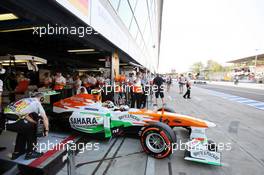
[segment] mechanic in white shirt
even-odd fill
[[[75,76],[74,80],[75,78],[74,83],[74,92],[77,93],[78,89],[81,87],[82,83],[82,82],[79,76]]]
[[[141,103],[142,89],[141,80],[141,76],[140,72],[137,72],[136,74],[136,78],[133,83],[132,92],[133,90],[132,95],[131,104],[131,108],[134,108],[136,106],[138,110],[139,109],[141,108]],[[135,104],[136,102],[136,105]]]
[[[89,78],[89,82],[93,85],[91,86],[95,86],[97,82],[96,78],[92,76],[90,76]]]
[[[72,76],[69,74],[67,74],[66,77],[66,85],[69,87],[67,88],[72,88],[74,82]]]
[[[33,98],[25,98],[18,101],[8,106],[8,110],[5,111],[6,118],[10,120],[12,117],[16,121],[9,121],[7,125],[6,124],[7,129],[13,131],[17,132],[16,142],[14,152],[12,155],[12,160],[16,159],[25,153],[26,153],[25,160],[37,158],[43,155],[43,153],[40,153],[35,150],[34,146],[37,145],[36,128],[38,119],[43,119],[44,129],[44,135],[47,136],[49,131],[49,122],[44,109],[41,104],[43,97],[43,93],[36,93]]]
[[[104,84],[105,79],[104,78],[103,76],[98,75],[96,78],[96,79],[98,83],[98,85],[99,85],[103,86]]]
[[[95,88],[97,83],[97,80],[92,76],[88,75],[88,80],[87,81],[89,85],[90,86],[86,86],[88,93],[91,93],[91,90]]]
[[[66,84],[66,79],[62,76],[61,72],[57,72],[54,80],[55,82],[54,90],[62,90]]]
[[[83,77],[82,81],[84,86],[84,87],[89,88],[91,85],[89,79],[89,77],[86,73]]]
[[[73,78],[70,74],[67,74],[66,77],[66,84],[65,88],[66,92],[66,97],[69,97],[73,95],[73,87],[74,83]]]
[[[136,76],[135,78],[134,73],[130,73],[129,75],[128,82],[129,85],[133,85],[135,80],[136,80]]]

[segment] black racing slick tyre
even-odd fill
[[[159,122],[154,124],[153,124],[146,127],[142,130],[140,137],[141,145],[144,151],[145,152],[149,155],[155,158],[160,159],[166,158],[172,154],[173,144],[177,142],[175,133],[174,132],[169,126],[163,123]]]
[[[175,113],[175,110],[172,109],[167,107],[163,107],[165,108],[160,108],[156,111],[162,111],[164,109],[165,112],[168,112]]]

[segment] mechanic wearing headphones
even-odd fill
[[[37,158],[44,154],[36,151],[35,146],[37,143],[37,132],[36,134],[38,120],[43,119],[44,129],[45,127],[44,134],[47,137],[49,129],[49,124],[48,119],[44,110],[41,104],[41,100],[43,99],[43,93],[35,93],[33,98],[25,98],[18,101],[8,106],[7,110],[8,110],[5,114],[7,119],[16,117],[16,121],[9,121],[6,126],[8,130],[12,131],[17,132],[16,142],[14,152],[11,159],[13,160],[26,153],[25,160]]]

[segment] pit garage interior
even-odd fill
[[[48,69],[54,71],[59,70],[65,73],[72,73],[79,70],[92,71],[98,71],[102,68],[110,69],[109,70],[112,80],[114,76],[113,65],[111,61],[116,54],[118,55],[119,63],[119,70],[126,69],[133,69],[134,65],[140,65],[132,58],[99,34],[95,35],[86,35],[83,37],[79,37],[76,35],[46,35],[41,37],[37,35],[33,35],[33,29],[32,27],[49,25],[68,26],[69,23],[71,27],[88,26],[86,24],[70,13],[62,8],[54,1],[46,1],[48,2],[30,0],[26,1],[18,1],[12,0],[8,1],[0,1],[0,14],[13,13],[18,19],[10,20],[4,20],[0,21],[0,56],[13,55],[30,55],[39,57],[47,60],[47,64],[37,66],[41,69]],[[1,153],[1,157],[5,158],[0,160],[1,165],[0,174],[14,167],[15,163],[9,160],[7,152],[8,151],[12,151],[13,146],[7,145],[3,145],[8,147],[8,150]],[[50,171],[55,168],[50,166],[52,162],[61,159],[62,154],[55,156],[57,160],[49,158],[47,159],[48,163],[42,163],[40,168],[46,168],[45,172]],[[16,69],[12,66],[9,66],[8,62],[2,64],[7,70],[11,68]],[[26,66],[17,64],[16,70],[23,70]],[[110,58],[110,63],[110,67],[105,67],[106,58]],[[82,50],[85,49],[88,51],[71,51],[69,50]],[[58,136],[61,137],[72,137],[68,135]],[[6,135],[4,139],[8,139],[10,135]],[[56,138],[56,134],[50,137]],[[10,134],[13,138],[16,135]],[[52,164],[57,166],[60,164]],[[133,66],[129,64],[134,63]]]
[[[106,58],[110,58],[110,63],[114,53],[118,53],[120,70],[124,67],[130,69],[134,66],[129,66],[130,62],[140,65],[128,55],[102,36],[103,35],[97,34],[85,35],[84,37],[80,37],[77,35],[44,35],[40,37],[39,35],[33,34],[34,30],[33,27],[45,26],[50,25],[55,26],[82,27],[89,27],[89,26],[67,11],[62,8],[54,1],[49,1],[46,3],[29,0],[30,1],[0,1],[0,14],[11,13],[18,17],[17,19],[0,21],[0,36],[1,40],[0,47],[0,56],[11,55],[31,55],[40,57],[47,60],[49,64],[40,66],[40,68],[47,68],[54,71],[60,69],[66,72],[71,72],[74,70],[82,70],[99,71],[100,68],[105,68],[105,64]],[[49,9],[48,14],[44,9]]]

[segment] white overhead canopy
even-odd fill
[[[36,56],[28,55],[8,55],[6,56],[0,56],[0,63],[3,65],[7,64],[11,61],[15,61],[15,63],[20,63],[24,64],[22,63],[34,62],[36,64],[47,64],[47,60]]]

